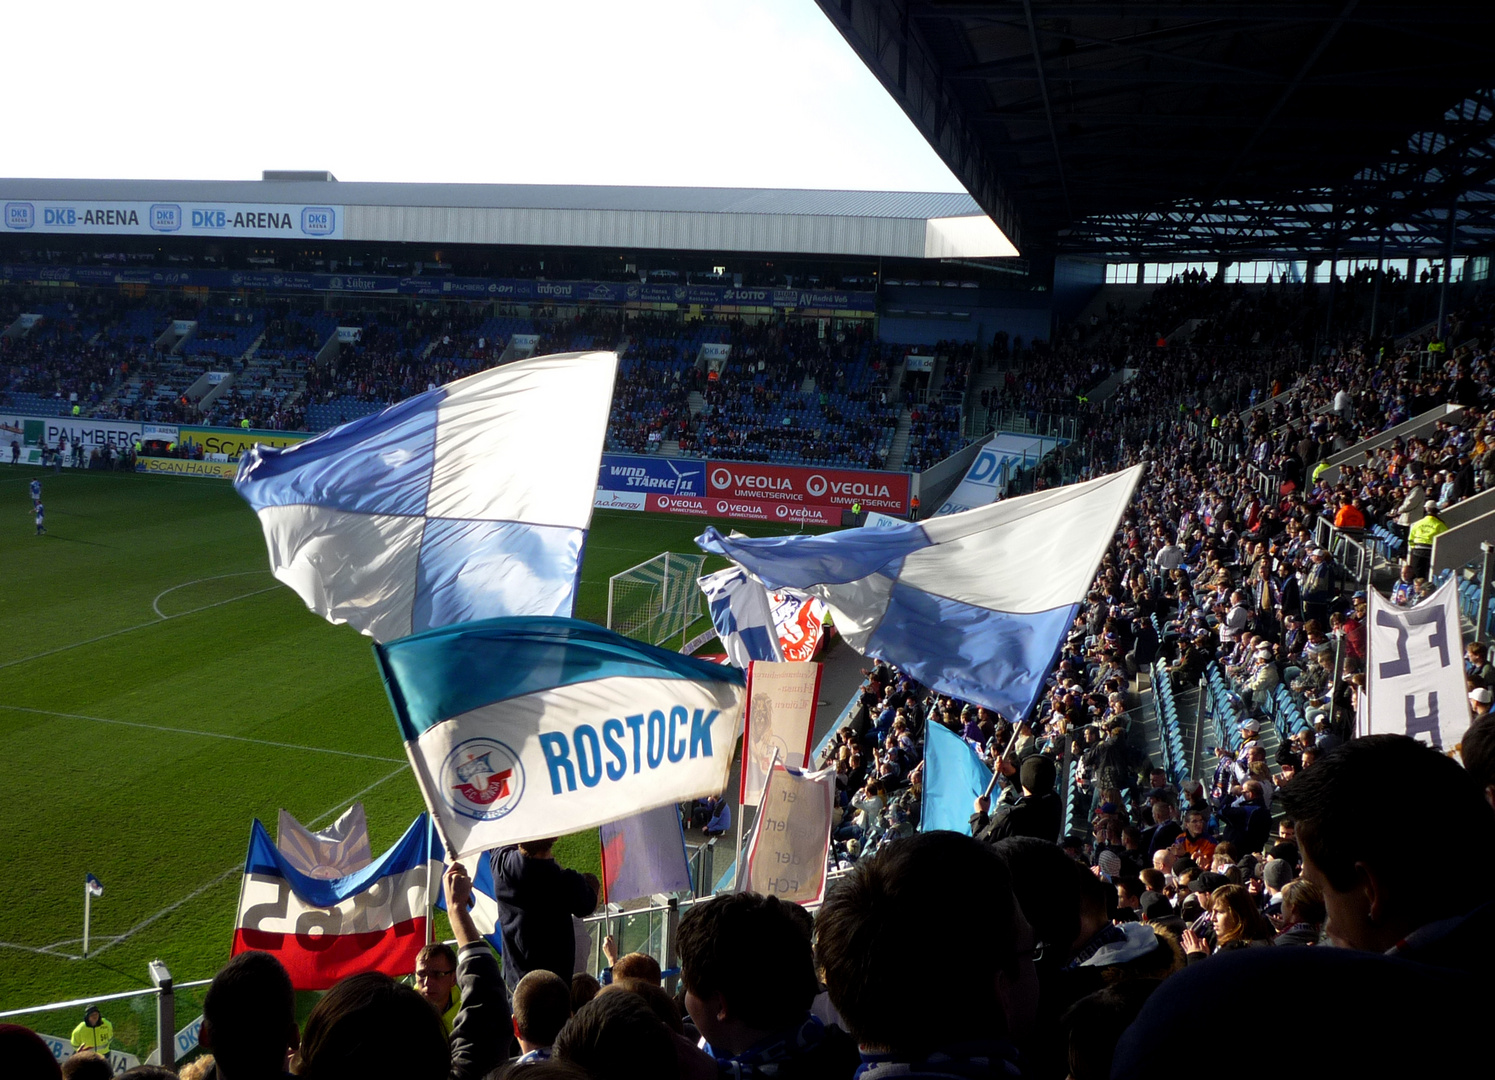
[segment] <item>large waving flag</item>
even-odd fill
[[[710,527],[696,542],[706,551],[730,557],[771,588],[801,588],[825,601],[842,636],[860,652],[887,660],[933,688],[1018,718],[1030,711],[1144,468],[1138,466],[1091,481],[1039,492],[967,511],[890,529],[852,529],[816,536],[729,539]]]
[[[235,487],[260,516],[274,574],[332,623],[348,623],[381,642],[447,624],[507,615],[570,615],[592,505],[617,360],[614,353],[591,352],[534,357],[469,376],[288,448],[255,447],[242,456]]]
[[[449,849],[460,859],[494,847],[591,828],[654,807],[720,793],[726,786],[745,697],[745,679],[741,671],[636,642],[590,623],[569,619],[535,617],[487,620],[437,629],[374,647],[419,786]]]
[[[739,566],[733,566],[698,579],[698,584],[707,598],[711,621],[726,651],[729,663],[745,670],[752,661],[780,661],[784,659],[769,596],[762,584],[752,578]]]
[[[333,879],[347,876],[371,864],[372,855],[365,812],[361,802],[356,802],[330,826],[317,832],[309,830],[283,808],[278,811],[277,849],[290,866],[309,877],[321,879]]]
[[[365,868],[349,876],[328,880],[311,878],[294,869],[276,848],[261,822],[253,821],[231,952],[262,951],[273,953],[286,969],[296,990],[326,989],[347,975],[372,970],[399,977],[413,972],[417,954],[426,942],[429,901],[427,889],[430,828],[423,813],[389,852]]]
[[[974,798],[985,793],[992,780],[992,772],[981,760],[968,742],[941,724],[926,720],[925,773],[920,820],[921,831],[947,830],[970,834],[970,816],[974,809]]]
[[[691,882],[682,824],[677,805],[668,804],[604,824],[599,829],[604,900],[611,904],[656,894],[690,890]]]

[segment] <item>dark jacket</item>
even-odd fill
[[[978,812],[971,817],[971,829],[974,837],[985,842],[994,843],[1010,837],[1032,837],[1057,843],[1064,805],[1055,791],[1047,791],[1033,796],[1023,795],[1009,808],[999,808],[996,814],[990,818]]]
[[[1299,923],[1279,933],[1272,941],[1274,946],[1310,946],[1315,945],[1320,941],[1321,929],[1306,923]]]
[[[456,976],[462,1004],[452,1028],[450,1080],[478,1080],[506,1061],[511,1033],[511,1014],[507,995],[494,953],[487,943],[479,942],[463,947],[459,954]]]
[[[575,963],[575,942],[571,916],[587,916],[596,908],[597,896],[580,873],[562,867],[552,859],[526,857],[513,845],[494,851],[490,857],[501,932],[504,979],[511,991],[526,972],[549,969],[569,983]]]

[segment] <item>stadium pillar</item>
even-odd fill
[[[150,978],[157,991],[157,1045],[158,1065],[171,1070],[175,1064],[175,1038],[176,1034],[174,996],[172,977],[166,965],[161,960],[152,960],[148,966]]]
[[[1488,542],[1481,542],[1481,548],[1483,555],[1479,598],[1475,621],[1475,641],[1483,643],[1487,641],[1488,607],[1490,602],[1492,566],[1492,555],[1495,555],[1495,546]]]
[[[1375,337],[1378,309],[1378,304],[1384,270],[1384,253],[1385,239],[1383,231],[1378,247],[1378,259],[1373,291],[1369,325],[1369,339],[1373,342]]]
[[[1443,256],[1443,269],[1439,295],[1436,338],[1444,342],[1446,334],[1445,320],[1447,308],[1447,299],[1450,282],[1452,257],[1456,230],[1458,199],[1456,195],[1448,210],[1448,227],[1445,240]]]

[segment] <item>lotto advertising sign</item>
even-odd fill
[[[910,483],[909,474],[720,461],[707,461],[708,494],[714,497],[728,497],[735,500],[772,500],[784,503],[849,508],[858,502],[863,509],[900,514],[907,514]]]
[[[650,511],[695,516],[782,523],[834,526],[840,526],[842,508],[833,506],[807,505],[750,498],[696,498],[692,497],[649,495],[647,507]]]

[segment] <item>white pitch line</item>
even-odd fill
[[[0,704],[1,710],[81,720],[168,733],[248,743],[276,748],[323,754],[390,763],[396,763],[401,760],[381,756],[260,739],[223,733],[178,728],[139,722],[135,722],[19,706]]]
[[[173,592],[196,584],[235,577],[270,573],[270,571],[262,569],[256,570],[216,575],[197,579],[162,590],[154,599],[152,603],[153,612],[162,620],[179,616],[169,616],[161,612],[158,602],[167,595]],[[231,602],[236,597],[219,603]],[[252,593],[243,595],[255,595]]]
[[[243,873],[243,863],[237,863],[185,896],[141,921],[120,935],[102,937],[104,944],[90,953],[91,959],[120,944],[234,875]],[[407,761],[377,781],[337,804],[330,810],[307,823],[308,826],[315,826],[404,771],[409,766]],[[81,942],[81,939],[64,939],[46,946],[36,947],[0,941],[0,947],[30,952],[34,954],[63,957],[69,959],[81,959],[81,957],[58,951],[63,946]]]
[[[0,670],[17,665],[47,657],[138,630],[161,625],[166,622],[278,589],[279,585],[273,585],[262,589],[168,616],[163,616],[155,620],[103,634],[95,637],[15,660],[0,663]]]

